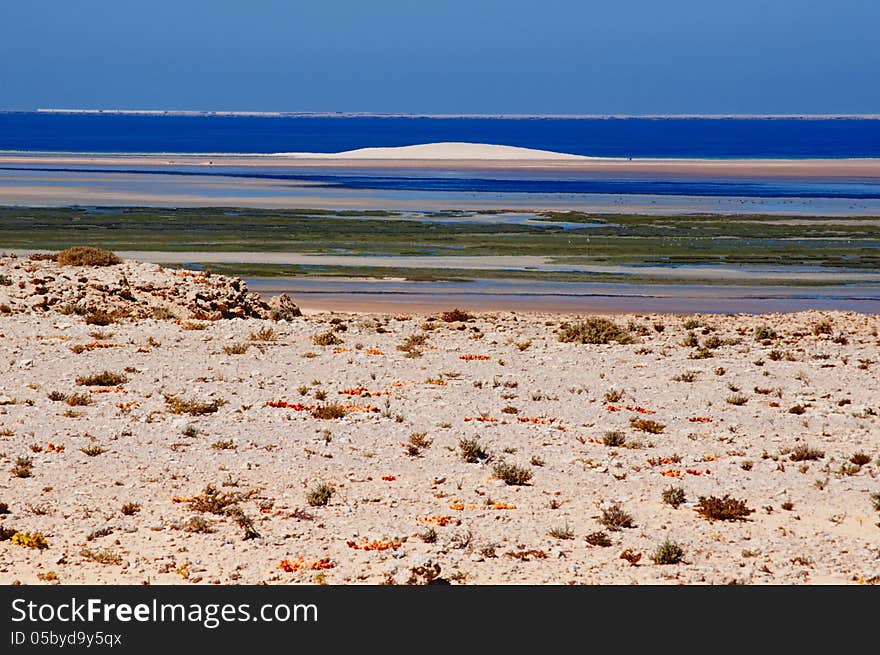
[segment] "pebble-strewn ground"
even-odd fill
[[[187,321],[140,319],[95,326],[74,314],[35,312],[0,315],[0,499],[9,509],[0,519],[0,582],[121,583],[401,583],[427,581],[426,568],[455,583],[836,583],[880,581],[880,470],[880,317],[833,313],[761,316],[617,316],[612,320],[633,330],[634,344],[585,345],[559,342],[558,327],[572,316],[481,314],[468,321],[443,322],[439,317],[320,314],[285,321],[251,320]],[[696,510],[699,498],[727,494],[753,509],[742,521],[706,520]],[[493,476],[498,462],[518,465],[532,475],[525,485],[509,485]],[[654,551],[667,539],[684,549],[680,564],[655,564]],[[460,440],[476,439],[492,460],[468,464],[461,455]],[[601,520],[616,501],[633,526],[611,529]],[[322,483],[333,489],[326,506],[310,506],[309,493]],[[668,487],[682,487],[685,501],[676,509],[660,499]],[[342,418],[313,418],[312,408],[336,405]],[[108,371],[104,386],[78,384],[76,378]],[[634,428],[632,420],[655,421],[653,433]],[[173,409],[202,409],[203,415],[173,414]],[[177,407],[174,399],[202,406]]]

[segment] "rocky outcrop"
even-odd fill
[[[269,310],[269,318],[276,320],[290,320],[294,318],[302,316],[301,310],[287,294],[282,294],[272,297],[268,300]]]
[[[0,259],[0,313],[54,312],[88,316],[100,311],[115,317],[214,320],[234,318],[270,318],[274,320],[289,320],[301,315],[299,308],[286,294],[265,300],[259,294],[249,291],[246,283],[239,278],[185,270],[167,269],[157,265],[126,260],[118,264],[98,267],[86,266],[61,266],[50,259],[40,257],[26,259],[3,255]]]

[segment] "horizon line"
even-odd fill
[[[639,114],[617,113],[591,114],[563,113],[440,113],[408,112],[290,111],[151,109],[87,108],[37,108],[33,109],[0,109],[0,113],[71,114],[102,115],[203,116],[277,117],[310,117],[417,118],[484,118],[507,119],[692,119],[859,119],[880,120],[880,113],[669,113],[649,113]]]

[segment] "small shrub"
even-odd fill
[[[107,449],[99,445],[95,444],[90,445],[80,449],[83,453],[90,457],[94,457],[107,452]]]
[[[327,420],[338,419],[347,415],[348,411],[341,405],[331,403],[331,404],[320,405],[311,412],[311,416],[314,418]]]
[[[141,510],[141,505],[138,503],[130,502],[123,504],[120,510],[122,514],[127,516],[131,516],[137,513]]]
[[[765,324],[761,326],[756,326],[753,330],[753,336],[756,341],[766,341],[776,339],[778,336],[775,330]]]
[[[569,540],[574,538],[574,532],[570,529],[567,524],[563,526],[558,526],[551,529],[548,533],[551,537],[562,540]]]
[[[510,406],[510,405],[501,409],[501,412],[505,414],[518,414],[519,410],[514,406]]]
[[[311,506],[325,506],[328,504],[334,493],[334,488],[328,484],[322,483],[314,487],[307,493],[306,498],[307,503]]]
[[[87,315],[84,320],[86,324],[99,326],[103,327],[114,323],[115,321],[114,317],[106,311],[100,310],[96,310]]]
[[[254,332],[249,335],[250,341],[273,342],[277,340],[277,332],[270,326],[265,326]]]
[[[86,406],[92,404],[92,399],[90,395],[83,393],[76,394],[69,394],[64,397],[66,404],[70,406]]]
[[[700,496],[696,511],[703,517],[711,521],[717,520],[728,521],[744,521],[754,510],[747,507],[746,501],[733,498],[726,494],[723,498],[718,498],[714,496],[704,497]]]
[[[870,463],[871,457],[860,451],[855,453],[850,457],[849,461],[853,464],[860,467]]]
[[[722,339],[716,335],[714,335],[704,340],[702,347],[706,349],[711,350],[721,347],[724,343]]]
[[[624,392],[621,390],[613,389],[609,389],[604,396],[604,401],[607,403],[616,403],[620,401],[624,396]]]
[[[33,458],[26,456],[19,456],[16,461],[15,465],[12,467],[11,472],[14,477],[21,478],[27,478],[32,476],[33,462]]]
[[[635,417],[630,418],[630,426],[635,429],[652,434],[659,434],[663,432],[665,428],[665,425],[652,420]]]
[[[796,405],[789,408],[788,413],[797,415],[801,415],[806,412],[806,408],[801,405]]]
[[[609,547],[612,545],[612,541],[606,532],[602,531],[598,531],[589,534],[584,538],[588,545],[602,547]]]
[[[792,450],[790,454],[790,460],[798,462],[803,461],[811,461],[818,460],[824,457],[824,451],[822,451],[806,445],[799,445]]]
[[[694,371],[688,371],[683,373],[673,376],[672,380],[677,382],[681,382],[690,383],[696,381],[697,373]]]
[[[84,376],[80,376],[76,378],[76,384],[80,386],[99,386],[108,387],[117,386],[128,382],[127,375],[106,370],[100,373]]]
[[[598,317],[591,317],[584,321],[572,324],[566,323],[561,326],[559,334],[559,341],[566,343],[593,344],[607,344],[613,341],[623,344],[632,343],[633,337],[628,330],[607,319]]]
[[[42,550],[43,550],[49,547],[48,542],[43,534],[39,532],[17,532],[12,535],[11,540],[12,543],[20,546]]]
[[[670,486],[663,491],[661,495],[662,501],[676,509],[686,501],[686,495],[684,489],[681,487]]]
[[[209,513],[217,515],[226,515],[229,509],[239,503],[249,499],[255,493],[254,491],[244,492],[222,492],[213,485],[209,484],[203,490],[200,494],[193,497],[188,500],[189,508],[193,511],[201,513]]]
[[[603,436],[603,445],[611,447],[622,447],[626,441],[626,437],[624,433],[620,431],[607,431]]]
[[[223,352],[227,355],[241,355],[246,354],[250,346],[250,344],[246,342],[242,342],[223,346]]]
[[[339,338],[333,330],[330,330],[313,336],[312,341],[315,345],[322,346],[328,346],[339,345],[343,343],[343,340]]]
[[[634,528],[634,520],[632,516],[624,510],[619,502],[614,502],[600,508],[601,514],[598,521],[602,526],[612,531],[618,531],[624,528]]]
[[[215,442],[210,447],[215,450],[228,450],[236,448],[235,444],[233,440],[229,439],[230,440],[219,440]]]
[[[245,514],[245,513],[239,506],[234,506],[227,510],[227,515],[233,519],[237,526],[243,530],[243,540],[247,541],[247,540],[259,538],[260,534],[255,530],[253,519]]]
[[[462,438],[459,442],[458,446],[463,460],[468,463],[477,463],[483,461],[487,461],[491,458],[489,454],[479,442],[476,438],[470,439],[466,438]]]
[[[506,485],[517,486],[525,485],[532,479],[532,474],[530,470],[516,465],[503,462],[498,462],[493,469],[493,477],[504,481]]]
[[[421,333],[411,335],[400,344],[397,346],[397,350],[405,353],[411,357],[417,357],[422,355],[421,351],[418,347],[425,345],[428,340],[428,335]]]
[[[873,492],[870,497],[874,511],[880,512],[880,492]]]
[[[734,394],[727,397],[726,400],[727,403],[736,406],[740,406],[744,405],[748,402],[749,398],[742,394]]]
[[[671,565],[680,563],[684,556],[684,550],[679,544],[667,538],[662,544],[660,544],[651,556],[655,564],[662,565]]]
[[[824,320],[817,323],[813,325],[812,331],[815,336],[818,336],[823,334],[827,335],[831,335],[833,332],[833,326],[830,320]]]
[[[123,559],[121,555],[109,549],[104,549],[96,550],[84,548],[80,551],[80,555],[84,558],[90,561],[102,564],[111,565],[120,565],[123,563]]]
[[[215,399],[210,402],[199,402],[194,400],[182,398],[178,396],[165,394],[164,397],[168,411],[173,414],[188,414],[194,416],[216,413],[220,407],[227,402],[220,399]]]
[[[420,432],[418,433],[412,433],[409,437],[408,442],[404,445],[409,456],[414,457],[420,455],[422,450],[426,449],[432,445],[433,440],[427,438],[427,432]]]
[[[474,317],[467,312],[457,308],[452,310],[444,312],[440,315],[440,320],[447,323],[456,322],[464,322],[472,320]]]
[[[75,246],[62,251],[57,254],[56,261],[61,266],[89,266],[100,267],[114,265],[122,263],[122,260],[113,253],[103,249],[85,246]]]

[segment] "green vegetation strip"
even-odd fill
[[[505,212],[419,212],[231,209],[219,208],[26,208],[0,207],[0,248],[33,248],[60,249],[75,245],[89,245],[115,250],[146,250],[188,252],[285,252],[309,254],[477,256],[492,255],[552,257],[556,262],[578,264],[653,265],[676,264],[806,266],[880,271],[880,217],[819,218],[782,216],[662,215],[658,216],[564,212],[535,214],[533,223],[502,223]],[[565,229],[557,223],[599,223],[579,229]],[[508,212],[521,218],[524,212]]]
[[[774,278],[701,277],[697,276],[679,277],[672,275],[646,275],[638,273],[569,272],[513,269],[453,269],[365,266],[310,266],[242,263],[195,263],[196,268],[218,274],[251,278],[302,278],[377,279],[392,278],[412,282],[442,282],[465,283],[481,280],[513,280],[580,283],[614,283],[678,285],[683,284],[721,286],[802,286],[817,287],[861,282],[856,276],[850,280],[838,280]],[[183,268],[188,266],[170,265]]]

